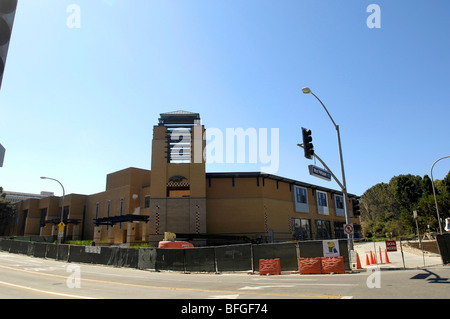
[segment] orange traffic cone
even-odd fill
[[[372,251],[370,251],[370,263],[371,265],[376,264],[376,262],[373,255]]]
[[[359,257],[359,255],[357,252],[357,269],[362,269],[361,264]]]
[[[372,264],[370,263],[368,255],[366,253],[366,266],[368,266]]]
[[[385,248],[385,257],[386,263],[390,263],[390,261],[388,257],[387,251]]]

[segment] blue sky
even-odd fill
[[[129,167],[151,169],[151,145],[153,125],[157,124],[160,113],[178,110],[199,112],[206,128],[279,129],[279,167],[277,175],[339,190],[338,185],[309,175],[307,165],[315,163],[304,158],[300,147],[302,126],[311,129],[316,152],[340,178],[340,171],[336,132],[328,116],[314,96],[302,94],[301,88],[307,86],[323,101],[340,128],[348,191],[359,195],[372,186],[400,174],[428,175],[433,161],[450,153],[449,99],[450,49],[450,3],[446,0],[416,1],[254,0],[239,1],[189,0],[19,0],[0,96],[0,142],[6,149],[4,167],[0,168],[0,184],[5,190],[28,192],[53,191],[60,196],[62,192],[56,183],[39,179],[41,175],[56,178],[64,184],[67,193],[93,194],[105,190],[106,174]],[[207,164],[207,172],[238,171],[259,171],[261,164]],[[368,28],[366,21],[371,14],[366,10],[371,3],[380,7],[381,28]],[[66,10],[74,3],[80,9],[80,28],[68,28],[67,21],[71,13]],[[433,170],[435,179],[442,179],[450,169],[450,160],[442,160]]]

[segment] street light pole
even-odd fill
[[[61,216],[61,220],[59,221],[63,222],[64,212],[64,203],[65,191],[64,187],[61,182],[56,179],[48,177],[39,177],[42,179],[47,179],[55,181],[59,183],[62,188],[63,192],[62,203]],[[58,232],[58,243],[61,244],[61,242],[63,235],[61,236],[60,235],[61,232]],[[64,233],[64,229],[62,232],[62,234]]]
[[[441,158],[440,158],[434,162],[432,166],[431,167],[430,174],[431,176],[432,186],[434,197],[436,209],[437,217],[439,226],[440,234],[442,234],[443,233],[442,228],[442,226],[440,218],[439,210],[437,201],[435,188],[434,184],[433,175],[432,173],[434,165],[439,161],[446,158],[450,158],[450,156],[446,156]]]
[[[335,127],[337,134],[338,146],[340,159],[340,163],[342,176],[342,187],[341,185],[343,195],[344,203],[344,213],[346,221],[346,224],[350,224],[349,209],[349,204],[345,176],[343,159],[341,143],[339,125],[337,125],[333,119],[322,101],[308,88],[304,87],[301,91],[305,94],[311,94],[318,100],[325,110],[332,122]],[[348,244],[349,250],[353,250],[353,239],[352,234],[347,234],[348,240],[349,240]]]

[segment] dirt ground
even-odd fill
[[[439,254],[439,249],[436,241],[422,241],[423,249],[425,251],[436,254]],[[405,245],[407,245],[413,248],[420,249],[419,244],[419,242],[410,242]]]

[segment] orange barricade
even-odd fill
[[[316,257],[318,258],[299,258],[299,270],[300,274],[321,274],[322,272],[322,266],[321,257]]]
[[[268,275],[266,274],[273,275],[281,275],[281,267],[280,260],[281,259],[278,258],[274,259],[260,259],[259,262],[259,271],[260,275]]]
[[[345,273],[345,269],[343,257],[342,256],[340,257],[323,257],[321,258],[322,264],[322,272],[325,273]]]
[[[190,248],[194,248],[194,245],[188,242],[182,241],[163,241],[159,242],[158,248],[164,248],[179,249]]]

